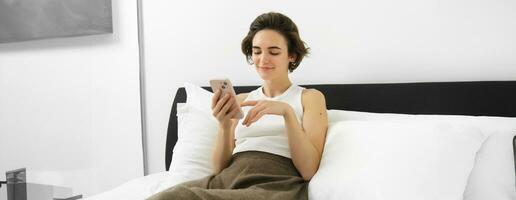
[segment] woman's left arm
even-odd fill
[[[248,101],[241,103],[241,106],[254,106],[248,113],[242,124],[248,126],[260,119],[263,115],[270,114],[283,116],[293,163],[306,181],[309,181],[317,171],[319,166],[323,150],[328,124],[325,97],[320,91],[313,89],[304,89],[302,95],[302,102],[304,111],[302,119],[302,124],[299,124],[295,113],[292,107],[286,103],[278,101],[263,100],[257,101]]]
[[[302,119],[302,124],[300,125],[296,117],[294,110],[289,106],[284,115],[285,125],[289,140],[289,145],[293,162],[296,167],[306,181],[309,181],[318,170],[323,151],[328,124],[325,97],[320,91],[313,89],[307,89],[303,91],[302,100],[304,111]]]

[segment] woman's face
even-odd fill
[[[295,61],[295,58],[288,55],[288,48],[286,40],[281,34],[273,30],[262,30],[256,33],[252,41],[252,59],[255,65],[257,71],[263,80],[270,80],[283,77],[281,76],[288,76],[288,69],[289,63]]]

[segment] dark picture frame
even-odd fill
[[[5,43],[16,42],[49,38],[68,37],[113,33],[112,10],[111,0],[0,0],[0,43]]]

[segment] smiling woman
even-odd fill
[[[314,89],[307,89],[291,83],[288,75],[297,68],[308,51],[300,37],[297,27],[292,20],[283,14],[271,12],[258,16],[252,23],[248,33],[242,42],[242,51],[250,64],[254,64],[256,71],[263,81],[262,87],[247,93],[241,93],[234,97],[229,95],[219,98],[221,94],[217,90],[212,98],[212,114],[218,121],[218,132],[213,153],[213,174],[204,178],[180,184],[154,195],[150,199],[279,199],[285,200],[294,199],[308,199],[308,182],[318,170],[321,158],[328,125],[325,98],[322,93]],[[233,108],[236,103],[240,104],[245,116],[241,123],[233,117],[237,112]]]
[[[290,67],[295,60],[295,56],[288,53],[288,48],[285,39],[281,34],[276,31],[272,30],[263,30],[258,32],[253,39],[252,55],[251,58],[256,67],[261,78],[265,80],[270,80],[274,78],[273,76],[284,76],[290,70],[286,69]],[[271,73],[276,70],[278,71],[275,73]]]
[[[268,13],[258,16],[253,22],[247,35],[242,42],[242,51],[251,65],[254,61],[256,65],[255,55],[259,55],[267,43],[268,42],[275,44],[286,44],[281,48],[278,46],[267,46],[265,50],[269,51],[271,55],[279,55],[282,50],[287,52],[289,56],[296,56],[289,59],[288,69],[291,73],[299,66],[304,57],[308,52],[309,48],[305,48],[305,43],[301,40],[298,29],[294,22],[289,18],[279,13]],[[271,41],[263,40],[270,37]],[[261,43],[265,42],[265,44]]]

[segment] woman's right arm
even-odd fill
[[[212,157],[213,157],[213,174],[218,174],[230,164],[232,154],[234,147],[234,130],[233,126],[228,130],[223,128],[219,124],[219,128],[217,137]]]
[[[230,95],[222,97],[219,101],[220,91],[216,91],[212,99],[212,106],[213,116],[218,120],[219,124],[218,132],[212,157],[213,167],[213,174],[218,174],[219,173],[228,166],[231,160],[232,153],[235,146],[234,141],[234,131],[239,119],[232,119],[230,118],[238,112],[238,107],[232,107],[236,103],[240,103],[243,99],[244,95],[239,94],[236,99]]]

